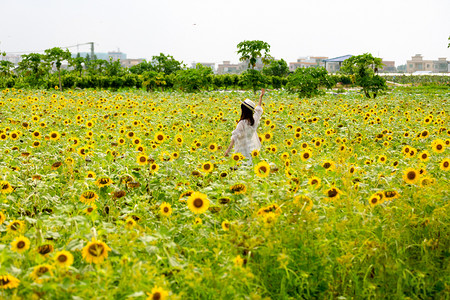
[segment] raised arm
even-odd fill
[[[262,106],[262,99],[265,93],[265,89],[263,87],[261,90],[261,93],[259,97],[259,101],[258,105],[261,106]]]

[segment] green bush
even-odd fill
[[[289,91],[294,93],[298,93],[299,97],[310,97],[322,94],[324,92],[318,89],[321,87],[332,88],[335,84],[334,79],[330,76],[328,74],[325,68],[320,67],[318,68],[299,68],[292,74],[288,77],[288,81],[286,86]]]

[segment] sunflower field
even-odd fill
[[[328,95],[306,99],[281,91],[270,91],[263,99],[264,111],[258,131],[263,148],[253,152],[253,166],[245,165],[239,152],[223,157],[240,114],[240,103],[244,98],[257,99],[251,92],[207,92],[195,94],[168,92],[74,90],[58,91],[4,89],[0,94],[0,297],[7,299],[363,299],[448,299],[450,295],[450,208],[449,201],[450,159],[449,92],[427,93],[393,90],[375,100],[366,98],[355,92],[344,95]]]

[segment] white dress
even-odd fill
[[[260,150],[261,144],[258,136],[256,132],[263,112],[262,106],[256,106],[254,114],[253,113],[254,123],[252,127],[247,120],[240,120],[236,128],[232,133],[231,139],[234,141],[234,146],[235,152],[240,153],[245,156],[250,164],[252,163],[252,159],[251,152],[254,150]]]

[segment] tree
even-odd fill
[[[165,55],[161,52],[160,55],[152,57],[152,62],[151,62],[154,69],[157,73],[164,73],[167,75],[174,73],[177,71],[182,69],[182,62],[176,61],[173,57],[169,55]]]
[[[50,71],[50,64],[43,59],[43,55],[36,53],[29,53],[31,54],[21,55],[22,59],[18,65],[18,69],[19,73],[25,81],[27,81],[29,85],[33,87],[38,86],[42,83],[42,78]]]
[[[328,75],[328,73],[324,67],[320,67],[316,68],[310,67],[312,68],[297,68],[293,74],[288,77],[288,81],[286,87],[291,92],[297,93],[301,97],[310,97],[321,94],[320,87],[324,87],[329,88],[333,87],[335,83],[331,76]]]
[[[45,50],[45,60],[49,62],[52,66],[55,65],[58,72],[59,84],[59,90],[62,90],[61,77],[61,70],[62,61],[67,60],[67,61],[71,59],[71,53],[66,49],[65,51],[58,47],[56,47],[49,49]]]
[[[265,42],[257,40],[251,41],[244,41],[240,42],[237,46],[238,50],[237,52],[240,56],[240,61],[248,61],[248,67],[254,69],[258,58],[261,58],[262,62],[266,64],[270,61],[271,57],[269,54],[270,50],[270,45]]]
[[[256,94],[256,91],[260,89],[266,85],[268,80],[262,73],[256,70],[252,69],[248,69],[243,73],[242,74],[240,78],[242,86],[246,87],[247,88],[251,88]]]
[[[270,76],[286,77],[289,73],[289,68],[287,62],[282,59],[278,60],[271,60],[268,65],[265,66],[262,71],[265,75]]]
[[[7,77],[8,77],[12,74],[11,70],[14,66],[15,65],[11,62],[6,60],[1,60],[0,63],[0,75]],[[6,56],[6,53],[0,53],[0,55],[5,56]]]
[[[362,54],[364,55],[353,56],[345,60],[342,64],[340,71],[341,73],[355,76],[355,83],[360,86],[361,86],[366,97],[370,98],[373,97],[374,99],[379,91],[387,89],[386,80],[377,74],[379,68],[383,66],[381,58],[374,57],[369,53]]]
[[[86,59],[82,57],[78,54],[77,57],[69,59],[69,66],[73,67],[75,72],[79,73],[79,76],[82,77],[83,65],[84,64],[86,64]]]
[[[184,91],[185,92],[195,92],[204,89],[208,88],[211,83],[209,75],[213,74],[211,67],[206,67],[198,63],[194,69],[179,70],[176,74],[175,81],[175,86]]]

